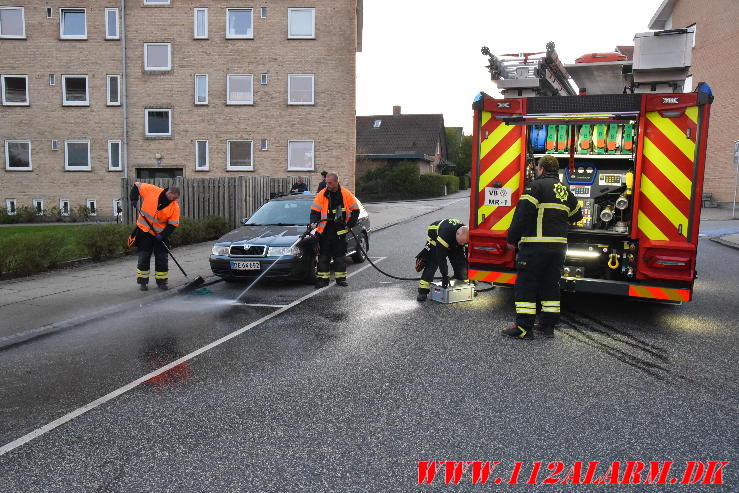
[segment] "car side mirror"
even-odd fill
[[[244,225],[246,225],[250,218],[248,217],[241,219],[241,223]]]

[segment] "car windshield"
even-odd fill
[[[265,204],[245,223],[248,225],[307,225],[310,221],[311,206],[312,202],[308,200],[275,200]]]

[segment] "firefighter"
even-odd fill
[[[559,164],[556,157],[547,155],[540,158],[536,171],[537,178],[527,185],[517,205],[507,237],[508,244],[520,246],[516,260],[517,277],[514,288],[514,296],[516,311],[516,323],[501,334],[521,339],[531,339],[537,312],[537,301],[541,306],[539,328],[546,337],[553,337],[554,327],[559,320],[560,306],[560,281],[567,248],[567,235],[568,225],[580,221],[583,215],[579,203],[567,186],[559,181]]]
[[[179,187],[161,188],[151,184],[135,182],[130,192],[130,199],[133,206],[137,208],[140,202],[139,214],[137,218],[136,245],[138,249],[137,282],[141,291],[147,291],[150,271],[150,260],[153,252],[155,259],[155,278],[157,286],[163,290],[168,290],[168,254],[164,244],[170,235],[179,224],[180,214],[178,199],[180,195]]]
[[[359,206],[355,197],[349,190],[339,185],[339,179],[337,173],[326,173],[326,187],[317,193],[311,208],[310,222],[315,225],[315,229],[319,235],[319,253],[317,279],[315,284],[316,290],[329,285],[330,273],[330,264],[333,259],[336,284],[344,287],[348,286],[345,259],[347,248],[346,237],[350,229],[356,225],[359,214]]]
[[[465,250],[464,246],[468,243],[470,229],[457,219],[450,218],[437,221],[428,226],[426,244],[417,258],[423,265],[423,271],[418,289],[417,301],[421,302],[425,301],[430,290],[430,284],[437,269],[442,273],[442,287],[448,287],[450,280],[448,274],[447,257],[453,268],[454,277],[459,280],[466,281],[468,274]]]

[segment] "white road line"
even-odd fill
[[[240,303],[235,300],[234,301],[233,305],[236,306],[262,307],[275,308],[283,308],[289,305],[285,305],[268,304],[250,303]]]
[[[207,345],[188,354],[113,391],[29,433],[7,444],[0,447],[0,456],[5,454],[39,437],[105,403],[135,388],[148,380],[164,373],[176,366],[192,359],[199,355],[224,343],[300,304],[304,301],[334,286],[333,284],[326,287],[316,290],[273,312]],[[368,268],[372,265],[371,263],[346,276],[350,278]],[[380,257],[378,262],[383,260],[387,257]]]

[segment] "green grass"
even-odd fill
[[[48,242],[53,246],[54,254],[54,263],[62,262],[87,257],[87,250],[80,240],[85,233],[86,226],[76,225],[61,225],[57,226],[41,225],[33,226],[12,226],[0,227],[0,243],[11,242],[22,243],[39,241]]]

